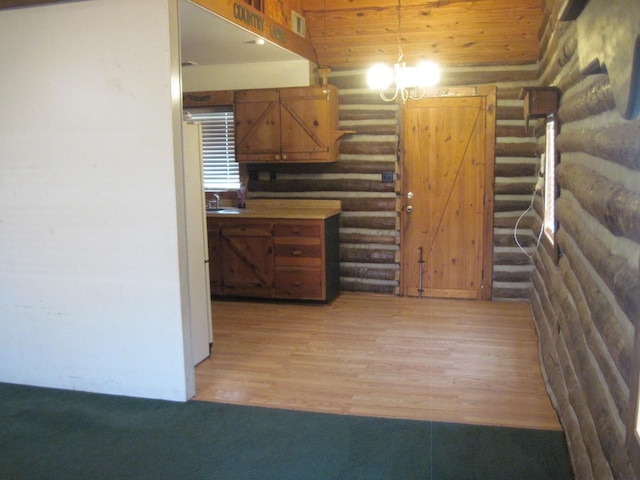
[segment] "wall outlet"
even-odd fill
[[[381,173],[381,181],[384,183],[393,183],[394,181],[394,173],[390,171],[386,171]]]

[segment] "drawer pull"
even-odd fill
[[[298,249],[295,249],[291,251],[292,256],[300,256],[302,255],[302,251]]]
[[[301,227],[292,227],[291,230],[291,232],[295,234],[303,232]]]

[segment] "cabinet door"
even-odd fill
[[[280,111],[282,143],[282,160],[303,162],[308,161],[326,161],[331,141],[331,135],[337,128],[337,92],[320,87],[283,88],[280,93]],[[335,119],[331,118],[330,112],[335,104]]]
[[[221,230],[220,245],[222,256],[223,284],[223,290],[226,295],[235,295],[265,297],[271,297],[273,293],[274,268],[273,259],[273,245],[270,225],[254,224],[243,224],[241,225],[223,225]]]
[[[234,100],[235,104],[234,108],[236,145],[236,158],[238,162],[273,162],[279,160],[281,152],[280,105],[279,90],[264,89],[266,90],[249,90],[236,92]]]

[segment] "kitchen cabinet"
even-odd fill
[[[339,138],[347,132],[338,130],[338,90],[334,85],[236,91],[234,95],[236,154],[237,162],[263,163],[334,162],[338,157]]]
[[[233,296],[330,302],[339,292],[339,211],[334,208],[327,214],[326,210],[284,209],[256,209],[249,208],[235,210],[233,215],[218,213],[209,214],[207,219],[210,250],[211,286],[212,296]],[[312,215],[305,214],[312,210]]]
[[[339,215],[334,215],[322,220],[314,219],[284,220],[274,225],[274,238],[275,288],[274,297],[279,298],[331,301],[338,295],[340,288],[339,220]]]
[[[234,221],[228,222],[220,221],[220,253],[222,268],[222,290],[225,295],[261,297],[271,297],[273,293],[273,251],[272,224],[268,222],[253,221],[249,223]]]

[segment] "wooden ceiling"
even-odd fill
[[[538,34],[543,17],[543,0],[443,0],[439,1],[401,0],[400,32],[398,14],[398,0],[301,0],[308,35],[317,53],[319,64],[330,68],[365,67],[376,62],[394,63],[398,59],[400,42],[405,62],[412,63],[422,60],[432,60],[444,65],[505,65],[535,62],[538,58],[539,48]]]

